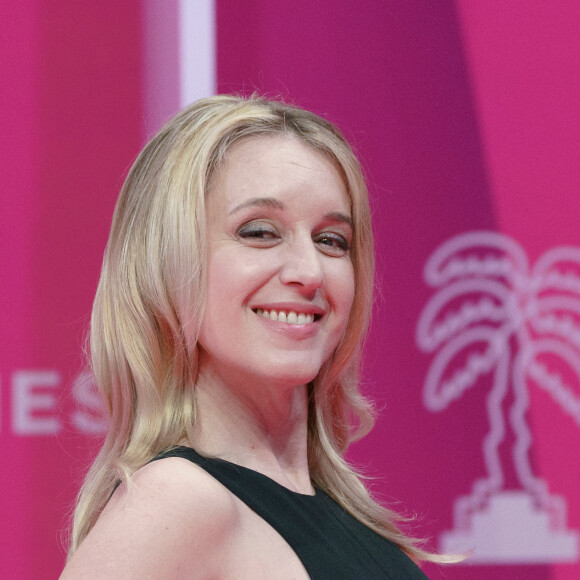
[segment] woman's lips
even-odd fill
[[[274,321],[281,322],[293,325],[302,325],[309,324],[320,318],[320,315],[287,309],[278,309],[280,310],[272,309],[266,309],[258,308],[253,311],[258,315]]]
[[[286,336],[291,339],[301,340],[315,336],[320,328],[320,322],[324,314],[318,313],[301,311],[297,308],[293,309],[271,308],[252,308],[253,311],[265,327],[275,332],[279,335]]]

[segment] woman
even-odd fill
[[[61,578],[426,578],[411,559],[433,559],[396,528],[397,517],[371,499],[356,472],[342,457],[353,437],[367,432],[372,422],[369,405],[357,389],[360,344],[368,323],[372,301],[373,254],[368,199],[359,164],[338,129],[315,115],[272,100],[219,96],[197,102],[171,120],[145,148],[131,170],[119,197],[92,315],[91,358],[96,380],[104,395],[110,415],[109,433],[78,497],[69,562]]]

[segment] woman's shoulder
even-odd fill
[[[103,517],[108,511],[126,510],[132,508],[149,511],[153,510],[179,520],[192,520],[191,515],[196,515],[194,519],[220,523],[224,519],[229,519],[236,514],[236,504],[232,495],[226,488],[202,468],[187,460],[179,457],[170,457],[153,461],[144,466],[133,474],[128,485],[122,484],[114,493],[103,512]],[[187,514],[188,518],[183,518],[182,514]]]
[[[116,578],[140,574],[145,577],[181,577],[186,567],[192,578],[205,576],[213,571],[204,568],[220,561],[211,554],[221,552],[236,532],[238,517],[238,508],[231,493],[201,468],[182,458],[171,457],[151,462],[134,473],[128,485],[122,484],[116,490],[91,531],[72,558],[62,578],[109,578],[113,570]]]

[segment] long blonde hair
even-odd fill
[[[278,102],[255,97],[218,96],[198,101],[177,115],[147,144],[135,162],[121,190],[114,217],[92,313],[90,337],[90,355],[93,372],[108,409],[109,427],[106,439],[84,482],[75,510],[70,556],[89,532],[119,481],[127,481],[130,475],[160,453],[185,439],[191,441],[195,415],[195,387],[198,357],[197,340],[204,311],[206,279],[205,197],[213,173],[223,160],[230,146],[244,137],[288,133],[329,157],[340,172],[350,194],[354,227],[352,251],[356,290],[350,317],[342,340],[309,387],[308,460],[313,483],[327,492],[359,520],[398,545],[416,559],[436,559],[420,549],[416,541],[405,536],[397,528],[398,516],[372,500],[359,475],[342,457],[350,442],[369,431],[373,423],[371,406],[357,389],[361,344],[368,325],[372,304],[374,259],[368,196],[360,165],[344,137],[331,123],[309,112]]]

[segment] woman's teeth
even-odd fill
[[[312,314],[297,313],[293,311],[282,311],[257,309],[255,312],[260,316],[279,322],[285,322],[289,324],[300,325],[308,324],[313,322],[314,318]]]

